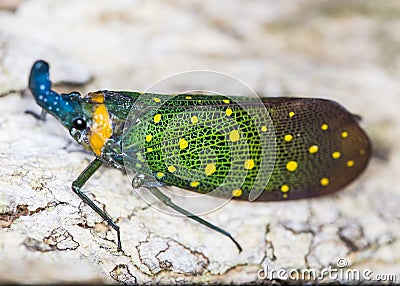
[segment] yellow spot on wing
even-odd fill
[[[176,171],[176,167],[175,167],[172,165],[168,167],[168,171],[172,173]]]
[[[152,136],[153,135],[149,134],[147,135],[146,136],[146,141],[149,142],[152,140]]]
[[[261,131],[264,132],[268,131],[267,130],[267,127],[265,125],[261,127]]]
[[[159,103],[160,102],[162,101],[158,98],[153,98],[155,102]]]
[[[147,152],[152,152],[153,150],[153,148],[149,147],[148,149],[147,147]]]
[[[216,167],[215,164],[211,163],[207,165],[205,169],[205,173],[207,176],[211,175],[216,171]]]
[[[332,157],[333,159],[337,159],[341,157],[341,153],[338,151],[336,151],[332,153]]]
[[[240,139],[240,135],[238,131],[239,130],[234,130],[230,132],[229,137],[229,138],[231,142],[235,142],[239,140]]]
[[[232,113],[233,112],[231,108],[228,108],[226,111],[227,116],[230,116]]]
[[[341,134],[342,139],[343,138],[347,138],[348,136],[348,132],[347,131],[343,131]]]
[[[187,96],[184,98],[188,99],[192,99],[192,96]]]
[[[159,123],[161,120],[161,114],[156,114],[154,117],[154,121],[155,123]]]
[[[245,161],[244,166],[245,169],[250,170],[254,168],[254,160],[250,159],[249,159]]]
[[[190,184],[191,187],[197,187],[200,183],[197,181],[192,181]]]
[[[322,178],[320,181],[321,186],[325,186],[329,185],[329,179],[327,178]]]
[[[198,117],[196,116],[192,116],[191,119],[191,123],[194,124],[198,123]]]
[[[313,145],[309,147],[309,153],[313,154],[317,152],[318,152],[318,146],[317,145]]]
[[[349,167],[353,167],[355,164],[356,163],[352,160],[350,160],[346,162],[346,166]]]
[[[286,185],[282,185],[281,187],[281,191],[285,193],[289,191],[289,189],[290,189],[288,185],[284,184]]]
[[[222,101],[225,103],[228,104],[230,103],[230,100],[226,99]]]
[[[180,138],[179,143],[180,148],[181,150],[187,148],[188,146],[188,140],[187,142],[184,138]]]
[[[289,161],[286,166],[287,170],[292,172],[296,170],[298,166],[298,163],[295,161]]]
[[[95,106],[93,111],[92,124],[90,130],[89,140],[89,144],[91,148],[96,155],[101,155],[101,151],[106,141],[111,137],[112,133],[111,121],[105,104],[99,104]]]
[[[290,134],[288,134],[284,136],[284,140],[287,142],[290,142],[293,138],[294,137]]]
[[[235,197],[240,197],[242,194],[243,193],[241,189],[236,189],[232,191],[232,195]]]
[[[328,124],[325,124],[325,123],[321,125],[321,130],[325,131],[328,130],[329,126],[328,128]]]
[[[157,172],[156,176],[159,178],[162,178],[164,175],[165,174],[161,172]]]
[[[141,153],[136,153],[136,155],[139,160],[139,161],[144,162],[145,162],[145,160],[142,155]]]
[[[292,118],[295,114],[296,113],[292,111],[290,112],[289,113],[289,117]]]

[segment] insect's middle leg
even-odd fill
[[[121,244],[120,233],[120,229],[118,225],[114,223],[111,217],[101,209],[85,194],[81,190],[82,187],[97,170],[99,169],[102,164],[100,160],[96,158],[96,159],[92,161],[78,177],[72,184],[72,190],[88,205],[110,225],[117,232],[118,246],[119,251],[122,249]]]
[[[224,230],[199,217],[192,213],[180,207],[174,203],[172,202],[171,198],[167,196],[163,193],[157,188],[149,187],[148,189],[161,201],[166,205],[170,207],[176,211],[184,215],[189,218],[194,220],[220,233],[226,236],[232,240],[237,247],[240,253],[242,249],[240,245],[231,235],[231,234]]]

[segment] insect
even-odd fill
[[[198,94],[182,94],[178,95],[146,94],[135,92],[102,90],[82,96],[78,93],[60,94],[51,89],[51,82],[49,78],[49,65],[40,59],[32,67],[29,80],[29,87],[42,111],[40,115],[29,112],[43,121],[47,112],[53,115],[69,132],[76,141],[94,154],[95,158],[72,184],[72,190],[87,204],[117,231],[118,250],[121,249],[120,229],[111,218],[80,190],[102,164],[120,169],[127,168],[135,172],[133,186],[146,188],[155,196],[174,210],[230,238],[241,252],[241,246],[229,233],[177,205],[158,188],[165,186],[174,186],[199,193],[241,200],[270,201],[279,201],[315,197],[335,192],[352,182],[366,167],[372,153],[370,140],[358,124],[360,118],[350,113],[336,102],[321,99],[299,98],[263,98],[257,99],[231,96]]]

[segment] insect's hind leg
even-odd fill
[[[170,207],[176,211],[184,215],[189,218],[194,220],[226,236],[233,241],[233,242],[237,247],[240,253],[242,251],[242,247],[240,245],[231,235],[231,234],[220,228],[199,217],[192,213],[180,207],[174,203],[172,202],[171,198],[162,193],[158,188],[149,187],[148,189],[161,201],[166,205]]]
[[[138,189],[142,187],[149,188],[161,187],[165,186],[165,184],[154,179],[154,178],[146,176],[138,172],[133,175],[131,183],[133,188],[134,189]]]
[[[114,223],[111,217],[101,209],[88,197],[80,190],[83,186],[95,172],[99,169],[102,164],[100,160],[96,158],[96,159],[92,161],[78,177],[72,184],[72,190],[88,205],[99,215],[117,232],[118,246],[118,251],[122,250],[120,235],[120,229],[118,225]]]

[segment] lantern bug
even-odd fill
[[[241,246],[229,233],[177,205],[158,188],[165,186],[173,186],[200,193],[242,200],[271,201],[281,201],[314,197],[328,194],[337,191],[352,182],[366,167],[372,152],[370,140],[358,124],[359,117],[350,113],[339,104],[330,100],[306,98],[248,98],[219,95],[195,94],[166,95],[134,92],[101,90],[82,96],[78,93],[60,94],[51,89],[51,82],[49,78],[49,65],[41,59],[33,64],[29,79],[29,87],[42,111],[41,116],[29,111],[27,112],[44,121],[46,113],[53,115],[69,132],[76,141],[94,154],[95,158],[72,184],[72,190],[110,225],[116,230],[118,250],[122,249],[119,226],[86,195],[81,190],[85,183],[103,164],[120,169],[127,168],[134,171],[133,186],[147,188],[152,194],[174,210],[230,238],[241,252]]]

